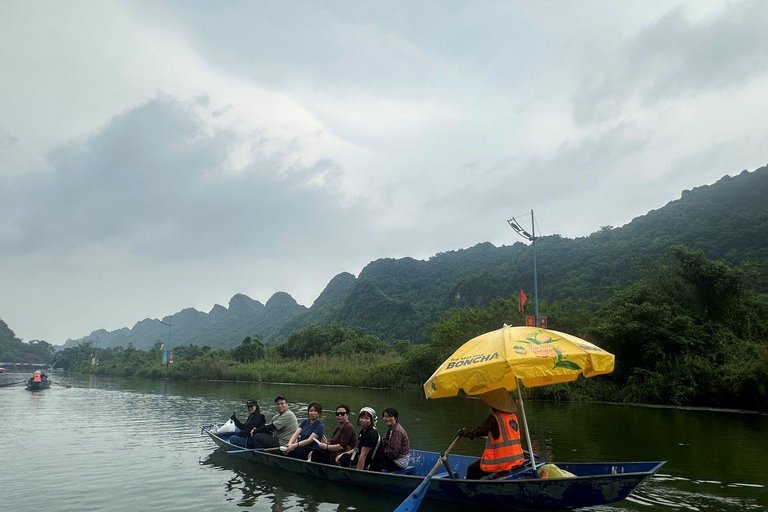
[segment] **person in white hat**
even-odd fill
[[[357,447],[354,451],[344,453],[339,459],[339,465],[363,470],[381,471],[383,460],[384,452],[381,446],[381,438],[376,428],[377,418],[375,410],[370,407],[363,407],[358,414],[357,424],[361,427],[358,437],[358,442]]]
[[[490,474],[502,472],[509,472],[512,468],[520,466],[524,463],[524,456],[521,443],[520,427],[515,413],[517,409],[513,399],[505,389],[496,389],[480,395],[480,399],[492,408],[492,413],[488,416],[483,424],[474,429],[461,429],[456,435],[472,438],[487,436],[485,449],[481,458],[467,467],[466,479],[479,479]]]

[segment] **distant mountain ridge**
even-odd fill
[[[208,314],[189,307],[162,319],[163,324],[157,319],[145,319],[135,324],[132,329],[124,328],[113,331],[97,330],[85,337],[75,340],[67,340],[63,347],[68,348],[86,340],[92,340],[102,347],[126,347],[131,343],[137,348],[148,348],[158,341],[168,344],[170,322],[171,347],[190,344],[226,348],[234,348],[247,336],[259,335],[265,338],[276,336],[279,328],[293,318],[306,312],[307,308],[298,304],[288,293],[277,292],[267,301],[266,305],[243,294],[236,294],[230,300],[228,307],[216,304]]]
[[[277,292],[264,305],[244,295],[234,295],[227,308],[216,304],[208,314],[189,308],[173,315],[172,345],[193,344],[230,348],[240,343],[244,337],[258,335],[265,339],[283,340],[295,331],[311,325],[360,327],[384,339],[409,339],[415,342],[425,341],[425,327],[437,319],[440,313],[452,307],[484,306],[496,298],[509,298],[520,288],[533,291],[532,250],[523,243],[499,247],[486,242],[470,248],[440,253],[427,260],[383,258],[364,266],[358,277],[343,271],[332,279],[310,308],[299,305],[288,293]],[[681,198],[637,218],[621,228],[605,227],[589,236],[571,239],[555,235],[537,238],[539,297],[549,302],[577,298],[595,306],[604,302],[614,290],[634,282],[638,276],[635,263],[641,258],[665,253],[672,245],[681,244],[701,250],[710,258],[724,259],[730,263],[750,262],[758,274],[758,286],[764,294],[768,290],[768,170],[768,166],[733,177],[726,176],[715,183],[683,192]],[[99,346],[126,346],[131,342],[138,348],[147,348],[159,340],[167,344],[168,328],[157,320],[145,319],[134,326],[110,332],[99,330],[80,340],[68,340],[65,346],[71,346],[84,339],[99,340]]]

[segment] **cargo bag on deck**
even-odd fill
[[[212,429],[214,433],[220,434],[229,433],[233,433],[237,430],[234,422],[231,418],[228,421],[219,427],[215,423]]]
[[[544,464],[537,469],[537,473],[538,477],[542,479],[553,478],[572,478],[576,476],[572,473],[562,469],[553,464]]]

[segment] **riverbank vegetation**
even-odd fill
[[[540,303],[540,313],[547,316],[550,328],[574,334],[601,346],[617,356],[615,373],[570,384],[527,390],[532,397],[562,400],[596,400],[768,410],[768,303],[755,289],[756,273],[748,267],[736,267],[707,259],[703,253],[676,246],[663,256],[639,261],[640,281],[614,292],[608,301],[601,305],[574,300]],[[525,323],[516,298],[495,300],[486,308],[464,308],[449,310],[428,328],[429,344],[415,345],[406,340],[386,342],[357,328],[312,326],[292,334],[284,344],[266,343],[258,337],[247,337],[233,350],[192,345],[176,347],[172,365],[163,365],[160,341],[150,350],[117,347],[98,351],[99,366],[91,367],[91,355],[95,349],[91,341],[59,352],[55,365],[78,372],[171,379],[204,379],[386,387],[419,386],[449,354],[470,338],[498,328],[503,324],[518,325]]]

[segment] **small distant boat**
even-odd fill
[[[504,510],[552,511],[602,505],[623,500],[641,483],[660,469],[666,462],[557,463],[557,467],[576,475],[571,478],[537,478],[534,469],[527,465],[512,473],[495,479],[466,480],[466,467],[478,458],[451,454],[448,459],[456,478],[451,478],[446,470],[436,474],[429,484],[426,498]],[[367,487],[405,496],[414,491],[433,467],[441,455],[437,453],[411,449],[411,465],[404,470],[393,472],[374,472],[304,461],[260,450],[246,450],[229,442],[230,434],[215,434],[211,426],[203,426],[202,430],[224,451],[266,467],[298,473],[307,478],[320,478],[346,485],[350,484]]]
[[[32,391],[38,391],[43,390],[49,388],[51,384],[49,380],[46,379],[40,382],[27,382],[26,389]]]
[[[30,391],[38,391],[46,389],[51,386],[51,382],[49,378],[44,374],[37,370],[33,375],[33,377],[28,380],[26,384],[26,389]]]

